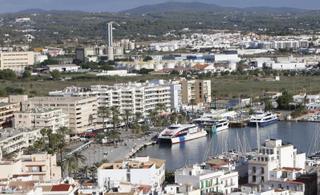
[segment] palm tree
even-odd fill
[[[162,112],[166,111],[166,105],[162,103],[158,103],[156,106],[155,110],[157,111],[157,112],[159,116]]]
[[[68,135],[72,132],[71,131],[69,128],[65,127],[61,127],[57,130],[57,134],[64,135]]]
[[[97,171],[97,166],[94,165],[94,166],[89,167],[89,171],[93,181],[95,180],[95,176]]]
[[[67,135],[70,135],[71,131],[70,129],[65,127],[62,127],[57,130],[57,136],[60,141],[57,142],[59,143],[56,143],[60,157],[60,161],[62,164],[63,160],[63,153],[65,149],[66,145],[65,139]],[[64,175],[64,170],[62,165],[61,168],[62,178]]]
[[[99,107],[98,110],[98,115],[101,119],[102,117],[103,128],[106,129],[106,126],[105,119],[109,117],[110,115],[110,109],[106,107]]]
[[[135,115],[135,120],[138,121],[141,119],[142,119],[142,113],[140,112],[136,112]]]
[[[179,124],[184,123],[187,121],[187,116],[185,112],[180,112],[178,115],[178,123],[181,123]]]
[[[119,116],[120,114],[119,107],[115,106],[112,106],[111,108],[112,122],[113,126],[113,130],[116,131],[116,129],[119,123],[120,123],[120,119]]]
[[[79,152],[76,152],[74,153],[70,156],[66,158],[64,166],[66,166],[67,167],[68,175],[69,176],[75,171],[79,169],[80,163],[84,163],[86,161],[86,157]]]
[[[132,112],[130,110],[126,109],[124,111],[124,115],[126,122],[126,131],[128,131],[129,127],[129,120],[132,115]]]
[[[120,133],[114,130],[113,130],[108,133],[108,137],[113,140],[113,143],[116,144],[116,141],[114,140],[119,140],[120,136]]]
[[[178,114],[175,112],[173,112],[170,116],[170,122],[173,123],[177,123],[178,119]]]
[[[12,152],[12,153],[3,152],[2,154],[2,158],[7,160],[10,161],[14,160],[17,156],[17,153]]]
[[[64,160],[62,165],[60,166],[62,166],[64,171],[67,171],[67,176],[70,176],[76,169],[76,165],[75,158],[72,156],[67,157],[65,160]]]
[[[90,171],[89,166],[85,165],[87,166],[85,166],[81,168],[81,172],[83,172],[85,176],[85,178],[88,178],[88,172]]]
[[[162,125],[166,122],[165,119],[164,120],[161,116],[161,112],[162,113],[166,111],[166,105],[162,103],[158,103],[156,106],[155,111],[158,118],[155,118],[155,120],[157,124],[157,126]]]
[[[137,112],[136,114],[135,112],[135,115],[132,128],[132,132],[135,133],[139,133],[140,131],[140,126],[139,122],[142,118],[142,114],[141,112]]]
[[[88,120],[89,124],[92,125],[93,124],[94,118],[92,114],[90,114]],[[94,129],[95,127],[96,123],[95,125],[94,123]]]
[[[194,105],[196,105],[196,100],[195,99],[191,99],[190,102],[190,103],[192,107],[192,113],[194,113]]]
[[[149,118],[153,125],[157,125],[159,121],[157,117],[158,113],[156,110],[152,110],[148,111],[148,114]]]

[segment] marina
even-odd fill
[[[167,163],[166,169],[171,170],[196,163],[202,163],[207,157],[216,155],[231,151],[239,151],[244,153],[249,152],[256,148],[257,136],[255,127],[248,127],[244,128],[233,128],[214,134],[184,143],[172,145],[155,145],[149,146],[137,153],[136,156],[152,156],[150,157],[165,159]],[[316,123],[302,122],[286,122],[282,121],[263,128],[259,128],[260,136],[260,143],[267,139],[275,138],[277,139],[281,139],[285,142],[295,145],[301,152],[305,152],[310,155],[320,150],[320,146],[317,142],[320,133],[320,124]]]

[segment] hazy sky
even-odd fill
[[[50,10],[54,9],[61,10],[72,10],[95,11],[116,11],[123,10],[147,4],[151,4],[163,2],[168,2],[168,0],[0,0],[0,12],[12,12],[27,9],[38,8]],[[225,6],[245,7],[258,6],[283,7],[290,7],[310,9],[320,9],[320,0],[197,0],[200,2],[212,3]],[[189,2],[196,0],[177,0],[175,1]]]

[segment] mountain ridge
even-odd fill
[[[294,13],[299,12],[299,13],[304,12],[314,11],[316,10],[311,10],[295,8],[287,7],[265,7],[267,6],[259,7],[244,7],[246,8],[233,7],[221,6],[216,4],[212,4],[200,2],[164,2],[166,3],[153,4],[145,5],[130,9],[118,12],[120,13],[135,14],[150,14],[155,13],[178,12],[199,12],[217,11],[221,12],[226,11],[251,11],[272,12],[276,13],[285,12],[290,12]]]

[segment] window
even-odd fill
[[[252,168],[252,172],[255,173],[256,173],[256,167],[253,166]]]
[[[264,176],[261,176],[261,182],[264,182]]]
[[[261,167],[261,174],[264,174],[264,167]]]
[[[252,176],[252,182],[254,182],[255,184],[256,180],[256,176]]]

